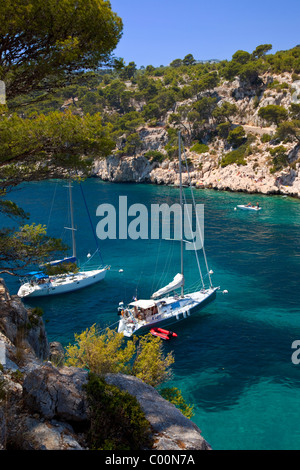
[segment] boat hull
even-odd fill
[[[248,210],[257,212],[257,211],[261,210],[261,207],[254,207],[242,205],[240,205],[236,206],[240,209],[244,210]]]
[[[31,286],[31,283],[26,283],[21,286],[19,290],[17,295],[22,298],[29,297],[31,298],[36,297],[50,296],[72,292],[94,284],[104,279],[108,268],[103,268],[103,269],[77,273],[73,276],[69,276],[65,278],[64,282],[60,282],[57,280],[43,284]]]
[[[135,330],[130,334],[126,330],[122,329],[122,320],[120,320],[119,325],[118,332],[123,332],[124,336],[130,337],[133,335],[141,335],[145,334],[149,332],[151,328],[158,327],[166,327],[170,325],[186,319],[197,312],[201,310],[210,303],[215,300],[218,288],[212,288],[210,293],[200,302],[186,311],[186,312],[175,313],[167,318],[160,319],[156,319],[140,327]],[[185,296],[190,298],[193,294]],[[194,294],[196,297],[197,293]]]

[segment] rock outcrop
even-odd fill
[[[42,319],[34,312],[25,308],[19,298],[10,295],[3,281],[0,278],[0,449],[21,450],[87,450],[86,433],[89,427],[90,417],[88,403],[84,385],[88,382],[88,372],[84,369],[63,366],[59,367],[53,364],[62,364],[63,356],[63,348],[56,342],[49,344]],[[154,450],[210,450],[210,446],[201,435],[200,430],[173,405],[161,397],[155,389],[134,377],[118,374],[108,374],[105,379],[110,384],[114,385],[136,397],[150,424],[154,440]]]
[[[201,435],[201,431],[192,421],[187,418],[172,404],[162,398],[157,391],[136,377],[119,374],[107,374],[106,379],[108,383],[128,392],[137,398],[153,431],[154,443],[155,450],[211,450],[210,446]]]
[[[251,135],[253,142],[250,147],[250,152],[245,158],[246,164],[240,165],[234,163],[222,168],[221,161],[223,156],[233,149],[222,139],[215,136],[208,144],[209,149],[207,153],[198,154],[187,149],[186,154],[189,164],[192,184],[198,188],[210,188],[214,189],[266,194],[282,194],[300,198],[300,151],[299,141],[284,142],[288,158],[288,164],[283,168],[277,171],[272,170],[272,158],[269,151],[277,145],[283,145],[279,141],[267,142],[261,139],[264,134],[273,139],[276,131],[275,123],[266,128],[266,124],[259,115],[259,110],[263,107],[270,105],[279,105],[288,110],[292,103],[299,103],[300,80],[294,80],[293,75],[287,72],[280,75],[271,75],[265,74],[261,79],[260,87],[245,85],[238,78],[232,81],[226,81],[212,90],[209,95],[217,98],[219,107],[225,102],[233,104],[237,107],[237,112],[232,123],[232,127],[243,126],[247,136]],[[178,165],[175,160],[168,160],[166,146],[168,142],[168,117],[173,110],[165,115],[165,120],[154,127],[142,126],[136,130],[142,143],[141,147],[134,156],[119,156],[119,151],[126,142],[125,136],[117,148],[117,152],[107,158],[96,161],[93,170],[93,175],[98,177],[105,181],[118,182],[150,183],[161,185],[179,185]],[[151,162],[145,155],[150,151],[159,151],[166,158],[161,162]],[[181,106],[190,104],[197,99],[193,97],[185,101],[176,103],[175,110]],[[205,125],[214,132],[216,122],[212,120]],[[279,89],[270,88],[271,82],[278,83]],[[187,185],[187,176],[183,174],[183,182]],[[183,122],[185,128],[189,127],[189,122]]]
[[[100,177],[103,181],[118,182],[149,182],[149,175],[153,167],[150,163],[148,159],[143,156],[131,157],[127,157],[126,159],[113,155],[106,159],[98,160],[95,164],[93,172],[93,175]]]
[[[291,161],[296,163],[274,174],[270,173],[270,167],[269,162],[270,156],[264,144],[259,153],[247,159],[246,165],[231,164],[224,167],[220,166],[217,158],[207,153],[200,156],[188,151],[187,156],[192,162],[189,169],[192,185],[199,189],[209,188],[219,190],[227,190],[237,192],[242,192],[266,194],[281,194],[300,198],[300,164],[297,160],[300,154],[298,145],[290,148]],[[143,156],[131,157],[117,157],[111,156],[106,159],[97,161],[93,174],[105,181],[113,182],[148,183],[159,185],[179,185],[179,173],[178,164],[174,161],[166,160],[161,163],[156,162],[152,164]],[[183,184],[188,184],[188,175],[184,170],[183,175]]]

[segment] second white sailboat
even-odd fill
[[[104,279],[110,267],[101,265],[93,269],[75,269],[65,273],[50,275],[47,272],[42,265],[40,270],[29,272],[23,279],[17,295],[22,298],[29,297],[37,297],[61,294],[69,293],[94,284]],[[72,192],[72,186],[69,182],[69,199],[70,205],[71,227],[64,227],[72,231],[72,245],[73,253],[71,257],[53,261],[47,265],[53,267],[60,265],[68,265],[76,267],[77,260],[75,235],[76,229],[74,223],[73,209]],[[93,256],[98,253],[100,255],[99,246]],[[83,199],[85,200],[83,192],[81,187]]]

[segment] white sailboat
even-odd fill
[[[48,275],[43,270],[43,265],[39,271],[33,271],[27,274],[21,282],[21,285],[17,294],[20,298],[37,297],[61,294],[72,292],[94,284],[104,279],[107,272],[110,268],[109,266],[104,266],[102,262],[101,265],[97,266],[93,269],[89,268],[83,268],[62,274]],[[51,266],[67,264],[71,263],[75,265],[77,261],[76,246],[75,231],[73,211],[72,190],[72,186],[69,182],[70,215],[71,217],[71,227],[64,227],[72,231],[72,246],[73,252],[71,257],[68,257],[48,263]],[[97,253],[101,254],[98,247],[92,258]],[[82,194],[84,198],[83,191]]]
[[[183,251],[184,240],[181,235],[180,245],[181,255],[181,272],[175,275],[174,279],[168,284],[152,294],[150,299],[133,300],[126,308],[120,301],[118,312],[121,316],[118,326],[118,331],[127,337],[145,333],[153,328],[165,326],[187,318],[192,314],[201,309],[216,298],[216,293],[219,287],[213,287],[210,274],[212,274],[208,267],[204,247],[202,242],[202,247],[208,279],[208,286],[205,286],[204,278],[202,274],[196,248],[195,251],[201,283],[201,288],[192,292],[185,292],[184,264]],[[183,210],[182,160],[181,162],[181,138],[179,132],[179,163],[180,185],[180,205]],[[195,208],[194,196],[192,192],[193,203]],[[180,293],[176,293],[176,289],[180,289]],[[192,191],[191,181],[189,177],[190,186]],[[188,167],[186,163],[187,172]]]

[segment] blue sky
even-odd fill
[[[116,56],[123,57],[127,65],[132,60],[138,67],[150,65],[156,66],[167,65],[176,58],[181,58],[190,53],[197,59],[231,59],[233,53],[240,49],[252,52],[259,44],[273,44],[272,52],[289,49],[300,43],[300,31],[299,27],[300,11],[300,0],[250,0],[246,2],[242,0],[123,0],[111,0],[112,9],[122,18],[124,24],[123,35],[115,51]]]

